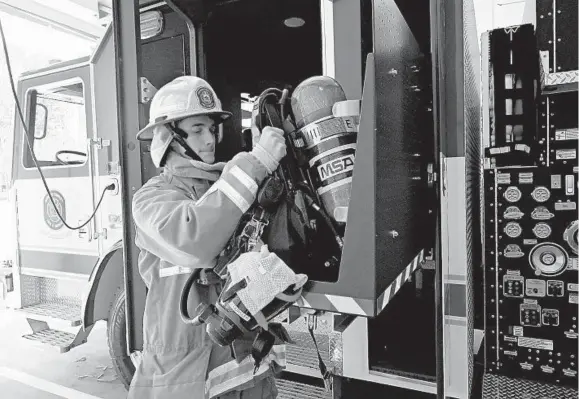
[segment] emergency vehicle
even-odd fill
[[[318,0],[222,0],[112,1],[112,19],[92,56],[22,74],[17,89],[27,130],[16,114],[10,199],[14,207],[18,237],[14,278],[17,300],[13,306],[28,319],[32,332],[22,338],[66,352],[85,342],[97,320],[107,320],[110,355],[120,379],[128,386],[135,368],[131,359],[142,347],[142,317],[146,291],[138,272],[131,211],[132,194],[158,171],[151,162],[146,144],[137,142],[134,134],[147,123],[149,103],[156,90],[179,75],[197,75],[209,81],[233,117],[224,126],[224,140],[217,150],[218,160],[229,159],[243,147],[242,130],[248,127],[253,98],[266,88],[292,86],[315,74],[335,77],[350,99],[361,99],[362,108],[343,258],[340,268],[312,279],[301,305],[312,310],[306,318],[292,308],[281,317],[296,344],[288,345],[288,367],[278,382],[280,398],[380,397],[388,393],[406,397],[468,398],[476,389],[478,369],[475,360],[482,337],[482,321],[475,318],[475,285],[472,281],[480,270],[481,249],[477,231],[480,227],[478,206],[480,182],[480,59],[472,1]],[[324,389],[310,328],[316,338],[321,356],[333,376],[330,390]],[[327,165],[328,174],[350,165]],[[44,177],[40,175],[30,154],[33,150]],[[57,213],[73,228],[90,221],[80,229],[68,229]]]

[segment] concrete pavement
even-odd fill
[[[64,354],[42,349],[25,342],[20,336],[30,332],[29,326],[23,317],[10,310],[5,310],[0,307],[0,399],[53,399],[57,398],[78,399],[125,399],[127,392],[116,376],[109,357],[106,336],[106,323],[101,321],[94,328],[86,343]]]

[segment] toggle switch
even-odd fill
[[[573,175],[566,175],[565,180],[565,189],[566,195],[571,196],[575,194],[575,190],[574,177]]]

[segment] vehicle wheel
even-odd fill
[[[115,370],[119,378],[124,385],[126,389],[128,389],[135,371],[135,367],[128,353],[126,335],[126,320],[125,297],[125,293],[124,289],[120,289],[117,293],[114,301],[109,312],[107,331],[108,343],[110,356]]]

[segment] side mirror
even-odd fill
[[[36,103],[36,111],[34,129],[34,139],[37,140],[45,138],[47,133],[47,122],[48,110],[46,106],[42,104]]]

